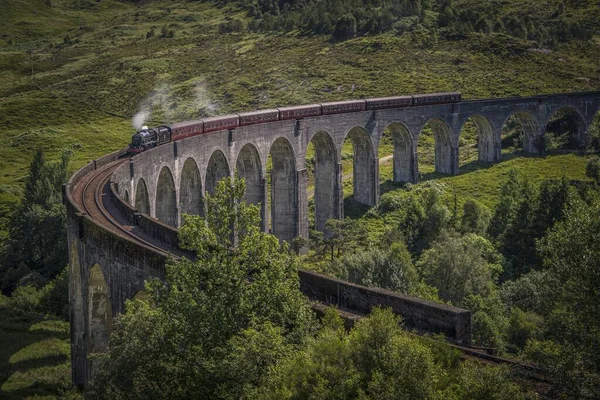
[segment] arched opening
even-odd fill
[[[199,169],[194,159],[190,157],[185,161],[181,172],[179,196],[180,211],[182,214],[203,215],[204,213],[204,206],[202,196],[202,187]]]
[[[378,182],[376,180],[376,168],[375,159],[372,142],[368,133],[363,128],[357,127],[353,127],[347,134],[344,143],[342,154],[343,176],[353,176],[352,182],[353,200],[358,203],[370,206],[376,205],[376,193]],[[352,153],[348,152],[350,144],[352,147]],[[348,185],[344,185],[345,191]],[[352,158],[352,162],[348,161]]]
[[[216,150],[211,156],[207,168],[205,183],[206,187],[205,188],[207,193],[213,195],[218,182],[221,180],[230,176],[229,166],[226,157],[220,150]]]
[[[413,143],[412,137],[407,127],[401,123],[392,123],[385,129],[379,145],[380,179],[390,176],[389,166],[387,161],[391,158],[391,174],[393,181],[397,183],[416,182]]]
[[[534,153],[538,151],[538,139],[539,126],[537,120],[530,114],[526,112],[517,112],[510,115],[503,123],[501,137],[501,145],[503,153],[513,153],[520,150],[530,153]]]
[[[459,165],[462,166],[475,161],[484,162],[494,162],[500,160],[500,138],[495,136],[495,131],[493,126],[489,119],[481,115],[472,115],[463,125],[460,133],[459,146]]]
[[[452,156],[452,151],[451,130],[448,124],[442,119],[437,118],[428,121],[422,129],[419,136],[418,143],[418,170],[421,177],[424,174],[435,172],[443,174],[451,174],[453,161]]]
[[[579,113],[574,108],[566,107],[558,110],[552,114],[546,125],[542,142],[544,147],[543,151],[554,152],[564,150],[578,150],[586,147],[587,141],[585,137],[585,122]]]
[[[130,204],[130,198],[128,190],[125,190],[124,197],[124,201],[129,204]]]
[[[90,271],[88,282],[88,330],[89,334],[88,339],[88,353],[95,353],[104,352],[108,347],[110,335],[112,328],[112,320],[113,320],[109,290],[103,273],[99,265],[95,264]]]
[[[314,208],[314,229],[324,232],[327,220],[341,217],[340,213],[341,209],[338,182],[340,172],[338,165],[336,148],[333,140],[329,134],[325,132],[318,132],[312,137],[306,156],[306,166],[309,173],[309,186],[311,182],[314,189],[314,194],[308,192],[308,197],[312,199],[312,204],[310,208]]]
[[[262,175],[260,158],[257,149],[252,144],[247,144],[241,149],[237,158],[236,169],[238,178],[245,180],[246,188],[244,199],[248,204],[256,204],[263,203],[264,191],[262,179]]]
[[[147,187],[145,182],[141,177],[138,181],[135,196],[135,203],[134,205],[138,212],[143,214],[150,215],[150,205]]]
[[[174,180],[170,170],[166,167],[163,167],[160,172],[157,184],[156,195],[156,208],[155,206],[156,219],[170,226],[177,226],[177,207],[175,187]]]
[[[270,167],[268,171],[270,190],[270,194],[269,205],[271,217],[270,223],[271,231],[280,241],[286,241],[290,244],[297,235],[298,210],[297,199],[297,178],[295,156],[292,146],[286,139],[277,138],[271,147],[269,154],[269,163]]]

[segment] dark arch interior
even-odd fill
[[[125,190],[124,197],[125,202],[129,204],[130,203],[130,199],[129,192],[128,190]]]
[[[530,114],[526,112],[516,112],[509,116],[503,125],[502,130],[501,143],[502,149],[507,149],[509,153],[519,149],[521,149],[526,152],[533,153],[537,151],[538,147],[538,143],[536,143],[537,132],[539,132],[537,120]]]
[[[492,123],[485,117],[481,115],[473,115],[464,123],[460,133],[459,146],[459,165],[464,165],[476,160],[482,162],[494,162],[500,160],[500,137],[496,137]]]
[[[203,215],[204,213],[204,207],[202,195],[202,187],[200,173],[197,165],[193,158],[188,158],[184,164],[181,172],[179,198],[180,198],[180,210],[182,214]]]
[[[448,124],[444,121],[440,119],[434,119],[427,122],[420,132],[418,145],[419,175],[434,172],[448,174],[452,173],[452,153],[451,130]]]
[[[150,205],[147,187],[145,182],[142,178],[138,180],[135,196],[135,202],[134,206],[138,211],[138,212],[143,214],[150,215]]]
[[[157,184],[156,195],[156,208],[155,206],[156,219],[170,226],[177,226],[177,209],[175,185],[174,182],[173,177],[170,171],[167,167],[163,167],[160,172]]]
[[[88,327],[89,331],[88,344],[88,352],[93,353],[103,352],[107,349],[112,328],[112,312],[109,292],[104,275],[99,265],[97,263],[91,268],[88,283]]]
[[[375,191],[376,189],[375,185],[377,184],[375,174],[375,159],[371,140],[367,132],[358,126],[349,131],[345,140],[342,159],[346,161],[348,154],[346,151],[348,141],[352,146],[352,152],[351,156],[352,160],[351,167],[352,171],[353,197],[354,201],[358,203],[371,206],[375,205],[376,195]],[[348,163],[343,162],[344,168],[344,175],[348,174],[350,169]]]
[[[380,143],[379,149],[380,158],[384,148],[386,154],[393,153],[392,160],[392,170],[393,182],[402,183],[409,182],[413,183],[417,180],[413,173],[414,171],[414,160],[412,136],[406,126],[400,123],[391,123],[385,130]],[[380,179],[383,179],[383,174],[380,169]],[[380,164],[387,165],[386,161],[382,163],[381,157]],[[385,167],[381,168],[385,171]]]
[[[228,164],[227,160],[225,156],[221,151],[217,150],[212,154],[208,164],[206,175],[206,192],[213,195],[218,182],[225,178],[229,177],[230,173]]]
[[[247,203],[254,204],[264,203],[264,188],[262,180],[261,164],[259,155],[257,150],[252,144],[246,144],[241,150],[237,158],[236,167],[237,176],[241,179],[245,179],[246,189],[244,199]]]
[[[312,138],[310,144],[312,151],[307,156],[307,168],[313,176],[314,182],[314,228],[319,231],[324,232],[327,220],[342,217],[339,215],[341,208],[339,194],[338,181],[340,173],[337,160],[336,148],[332,138],[327,132],[318,132]]]
[[[290,143],[286,140],[282,138],[278,138],[273,144],[270,150],[270,169],[269,173],[270,187],[270,197],[271,231],[279,240],[291,243],[297,234],[297,221],[298,217],[297,196],[297,181],[294,152]]]
[[[552,114],[545,128],[543,144],[545,151],[570,150],[574,150],[586,147],[587,143],[585,136],[585,123],[579,114],[573,108],[563,108]]]

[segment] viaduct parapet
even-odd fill
[[[355,201],[372,206],[379,202],[379,147],[385,130],[391,132],[394,144],[393,181],[417,183],[419,177],[417,147],[422,130],[427,125],[432,128],[435,141],[435,170],[444,174],[459,174],[459,134],[469,118],[477,128],[479,161],[496,162],[501,159],[501,131],[508,118],[515,115],[524,130],[524,152],[539,153],[548,122],[559,110],[569,110],[577,119],[577,130],[573,140],[583,147],[587,141],[585,134],[600,107],[600,91],[517,98],[493,99],[344,113],[256,124],[208,133],[165,144],[127,159],[121,151],[94,161],[75,173],[65,187],[64,195],[68,218],[73,383],[83,387],[90,377],[91,363],[88,354],[106,350],[114,316],[124,311],[125,302],[143,291],[145,279],[165,276],[165,263],[169,257],[187,255],[177,247],[177,230],[183,213],[203,215],[205,193],[211,193],[220,179],[236,174],[247,181],[246,201],[261,204],[262,228],[288,243],[298,236],[307,237],[309,228],[307,152],[310,143],[314,147],[315,229],[323,231],[328,219],[343,218],[342,146],[348,138],[353,144],[353,196]],[[409,320],[415,328],[443,333],[460,344],[471,345],[470,314],[467,310],[441,306],[387,292],[368,289],[308,273],[301,273],[301,287],[313,298],[350,308],[354,304],[363,312],[377,304],[389,306]]]

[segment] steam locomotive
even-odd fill
[[[133,155],[169,142],[221,130],[232,129],[237,127],[269,122],[296,119],[335,114],[372,110],[453,103],[461,102],[461,94],[456,92],[441,93],[391,97],[360,100],[355,100],[308,105],[262,110],[250,112],[176,123],[169,126],[165,125],[152,128],[145,126],[133,136],[128,149],[129,154]]]

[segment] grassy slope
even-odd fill
[[[51,399],[68,393],[70,385],[70,364],[69,327],[68,322],[49,319],[34,315],[20,316],[0,309],[0,398],[9,400],[29,398],[34,399]]]

